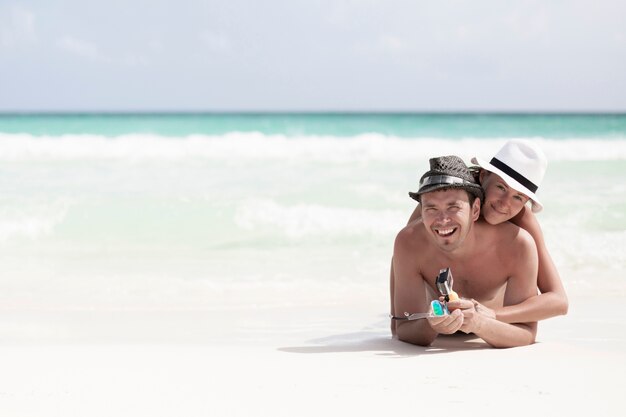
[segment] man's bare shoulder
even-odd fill
[[[407,224],[397,235],[396,240],[396,246],[400,245],[403,246],[408,246],[410,247],[419,246],[425,243],[426,234],[425,233],[426,231],[423,223],[421,217]]]
[[[425,259],[430,255],[432,248],[429,242],[425,227],[421,219],[416,219],[403,228],[396,236],[394,247],[394,256],[397,260],[411,264],[415,263],[419,265]]]

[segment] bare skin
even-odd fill
[[[529,232],[533,238],[537,247],[539,263],[537,283],[540,293],[519,304],[498,308],[494,311],[498,320],[509,323],[528,320],[537,321],[556,316],[568,314],[568,299],[557,269],[547,249],[539,223],[529,207],[526,207],[510,221]]]
[[[542,320],[556,316],[567,314],[568,308],[568,299],[557,269],[547,249],[540,226],[535,216],[527,205],[528,197],[508,186],[504,180],[496,174],[483,170],[480,175],[480,180],[485,192],[485,201],[481,209],[481,214],[485,221],[494,225],[509,221],[530,233],[534,240],[537,247],[539,263],[537,281],[539,293],[518,304],[505,306],[501,305],[488,306],[475,302],[476,309],[481,313],[507,323],[513,323]],[[417,219],[421,218],[421,207],[418,205],[409,220],[409,224]],[[392,296],[392,312],[394,308],[393,303],[394,279],[392,266],[390,284]],[[395,327],[392,323],[392,334]]]
[[[501,302],[506,306],[519,304],[536,294],[536,280],[528,277],[537,277],[537,251],[532,237],[525,231],[510,223],[493,226],[481,220],[477,221],[480,213],[480,201],[476,199],[471,206],[466,192],[458,188],[422,194],[421,218],[410,223],[397,236],[394,248],[393,267],[395,282],[392,297],[394,307],[393,314],[400,317],[406,312],[427,312],[434,289],[434,279],[441,268],[451,267],[455,278],[455,289],[462,299],[448,304],[452,312],[449,316],[410,321],[396,321],[393,326],[399,339],[411,343],[427,346],[440,334],[450,334],[459,330],[477,335],[494,347],[509,347],[533,344],[536,333],[536,322],[509,324],[479,313],[473,300],[488,308],[493,308]]]

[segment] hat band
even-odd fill
[[[503,172],[511,177],[529,190],[533,193],[537,192],[538,186],[536,185],[521,174],[503,162],[494,157],[491,159],[490,164],[499,169]]]
[[[419,186],[420,190],[426,186],[435,184],[436,185],[443,185],[464,184],[464,183],[471,184],[475,184],[471,182],[465,180],[461,178],[445,175],[436,175],[434,176],[426,177],[421,181]]]

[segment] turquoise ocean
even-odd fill
[[[511,137],[537,141],[549,159],[548,173],[538,193],[546,209],[538,215],[550,250],[570,293],[626,290],[626,114],[311,114],[0,114],[0,309],[237,309],[341,303],[347,300],[377,304],[386,312],[389,263],[395,234],[402,228],[416,204],[406,194],[414,188],[432,156],[457,154],[469,163],[472,156],[490,157]]]

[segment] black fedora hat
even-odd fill
[[[416,192],[409,192],[409,196],[419,202],[422,194],[438,190],[450,188],[455,188],[464,189],[482,201],[484,196],[483,189],[476,181],[472,173],[460,157],[452,155],[433,158],[429,160],[430,166],[430,170],[421,177],[419,185],[419,190]]]

